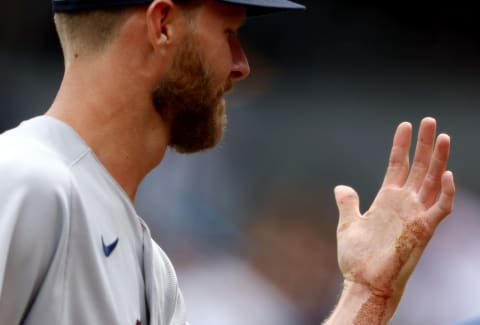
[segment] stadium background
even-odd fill
[[[304,2],[310,8],[307,12],[282,14],[249,20],[240,33],[252,66],[251,78],[239,85],[229,97],[229,124],[225,139],[218,148],[210,152],[187,156],[168,153],[163,164],[149,175],[140,189],[136,204],[140,215],[148,221],[154,235],[176,264],[189,309],[191,324],[292,324],[305,325],[318,324],[333,307],[341,286],[335,258],[335,229],[337,217],[332,192],[333,186],[340,183],[352,185],[360,192],[363,209],[367,209],[382,179],[394,128],[400,121],[411,120],[416,127],[423,116],[431,115],[437,118],[440,130],[451,134],[453,145],[450,167],[455,172],[459,193],[454,214],[442,225],[412,279],[402,303],[392,324],[446,324],[480,314],[479,247],[480,154],[478,149],[480,113],[480,25],[473,6],[461,1],[444,5],[426,1],[382,1],[325,0]],[[63,63],[52,20],[49,0],[30,1],[11,1],[4,3],[0,16],[0,104],[1,110],[0,131],[12,127],[30,116],[43,113],[51,103],[62,76]]]

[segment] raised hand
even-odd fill
[[[435,139],[436,129],[436,121],[432,118],[424,118],[421,123],[413,162],[411,168],[409,162],[409,153],[412,134],[412,125],[406,122],[400,124],[396,130],[388,166],[384,181],[371,207],[362,215],[359,210],[359,199],[357,194],[352,188],[345,186],[336,186],[335,195],[340,216],[337,232],[339,266],[344,277],[346,286],[354,286],[371,294],[369,300],[364,303],[353,324],[384,324],[392,315],[399,301],[406,283],[436,227],[452,209],[455,189],[452,172],[445,170],[449,156],[450,140],[449,135],[441,134]]]

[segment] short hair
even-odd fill
[[[120,7],[116,8],[99,9],[75,12],[58,12],[54,14],[54,21],[66,62],[69,62],[76,53],[84,55],[94,55],[99,53],[108,46],[115,37],[120,28],[132,12],[134,7]],[[178,6],[182,7],[182,11],[189,16],[188,22],[192,22],[194,18],[195,9],[201,6],[206,0],[173,0]]]
[[[122,25],[132,11],[130,8],[116,8],[114,9],[102,9],[86,11],[72,12],[63,12],[55,13],[54,20],[56,28],[64,54],[66,62],[68,61],[77,53],[84,55],[94,55],[99,53],[112,41]]]

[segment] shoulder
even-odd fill
[[[72,183],[72,178],[67,167],[55,160],[42,157],[32,157],[28,158],[20,155],[0,158],[0,176],[2,180],[0,184],[0,225],[11,224],[18,232],[24,228],[32,235],[43,233],[47,236],[69,215]]]
[[[56,152],[50,149],[46,144],[31,137],[23,137],[12,132],[0,136],[0,173],[2,180],[0,184],[0,192],[7,191],[17,190],[21,188],[27,191],[32,191],[37,194],[41,195],[45,195],[52,191],[63,189],[66,190],[70,185],[71,176],[69,167]]]
[[[0,324],[7,318],[16,324],[22,319],[23,311],[27,310],[28,302],[35,296],[42,284],[56,254],[62,237],[70,228],[70,205],[71,179],[69,168],[65,164],[46,148],[39,144],[35,144],[35,139],[25,139],[20,137],[0,136],[0,297]]]
[[[7,131],[0,135],[0,173],[3,173],[10,168],[14,170],[16,175],[26,170],[31,170],[29,176],[39,175],[42,177],[53,177],[57,180],[60,180],[70,173],[70,167],[91,151],[88,146],[72,127],[62,121],[46,116],[39,116],[23,122],[17,127]]]
[[[0,198],[0,221],[5,231],[10,228],[9,232],[24,236],[34,236],[38,235],[45,239],[49,236],[58,237],[58,225],[62,224],[69,213],[71,186],[72,188],[72,178],[69,166],[54,152],[41,142],[33,138],[18,136],[14,134],[5,134],[0,137]]]
[[[3,271],[8,275],[10,279],[39,279],[38,276],[46,271],[62,235],[70,228],[72,177],[69,167],[53,153],[40,144],[36,144],[34,139],[26,139],[19,137],[8,137],[0,136],[0,277]],[[29,264],[30,271],[19,272],[17,267]]]

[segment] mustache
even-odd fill
[[[222,92],[225,93],[231,91],[233,88],[233,81],[231,79],[227,79],[223,87]]]

